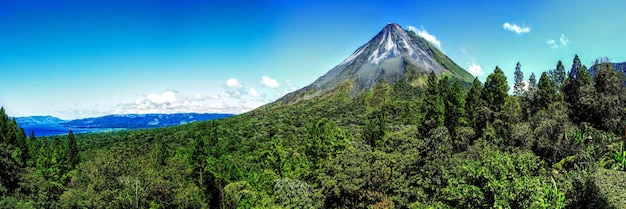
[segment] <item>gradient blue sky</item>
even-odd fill
[[[371,38],[389,22],[395,22],[407,29],[411,26],[435,38],[443,51],[463,68],[473,70],[482,81],[498,65],[504,70],[511,83],[516,62],[521,62],[525,77],[555,68],[557,61],[562,60],[568,69],[576,53],[588,67],[596,58],[607,57],[616,62],[626,61],[626,26],[625,1],[431,1],[159,1],[94,1],[74,0],[56,1],[2,0],[0,4],[0,103],[10,116],[51,115],[67,119],[122,113],[222,112],[241,113],[272,101],[290,91],[306,86],[346,58]],[[505,22],[511,24],[510,31],[504,27]]]

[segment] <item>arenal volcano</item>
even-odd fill
[[[367,92],[376,84],[384,81],[391,84],[403,78],[408,74],[407,68],[412,65],[419,75],[425,75],[432,72],[438,75],[449,75],[461,81],[471,83],[473,76],[452,61],[442,52],[426,40],[409,31],[405,30],[399,25],[395,23],[390,23],[368,42],[360,47],[351,55],[324,75],[308,86],[286,95],[277,101],[281,103],[288,103],[318,96],[330,91],[347,82],[352,86],[351,97],[363,92]]]

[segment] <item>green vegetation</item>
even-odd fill
[[[36,139],[27,135],[0,109],[0,208],[493,208],[625,208],[626,155],[624,150],[626,118],[626,91],[624,75],[615,72],[610,65],[600,61],[595,64],[596,72],[592,77],[576,56],[571,70],[566,77],[560,61],[556,70],[542,74],[538,82],[531,76],[527,90],[522,88],[523,75],[519,64],[514,95],[508,95],[509,88],[502,70],[498,66],[483,84],[476,78],[466,90],[453,76],[413,75],[390,85],[383,81],[370,91],[351,99],[349,82],[324,96],[289,104],[272,103],[253,111],[226,119],[149,130],[80,134]],[[415,77],[427,78],[423,89]]]

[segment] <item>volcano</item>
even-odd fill
[[[420,76],[433,72],[437,75],[449,75],[463,82],[471,83],[473,76],[456,64],[442,52],[426,40],[414,33],[406,30],[396,23],[390,23],[369,41],[360,47],[350,56],[308,86],[286,95],[277,101],[281,103],[287,103],[317,97],[335,89],[346,83],[351,87],[350,96],[354,97],[360,93],[369,91],[372,87],[381,82],[392,84],[408,75],[409,65],[415,68]]]

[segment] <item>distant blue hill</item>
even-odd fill
[[[153,128],[178,125],[195,122],[211,120],[225,118],[233,116],[233,114],[215,114],[183,113],[177,113],[175,114],[138,114],[110,115],[99,117],[70,120],[64,120],[50,116],[41,116],[17,117],[16,122],[24,129],[27,134],[34,132],[37,137],[54,135],[67,134],[70,129],[75,133],[96,132],[100,132],[118,130],[136,129]]]

